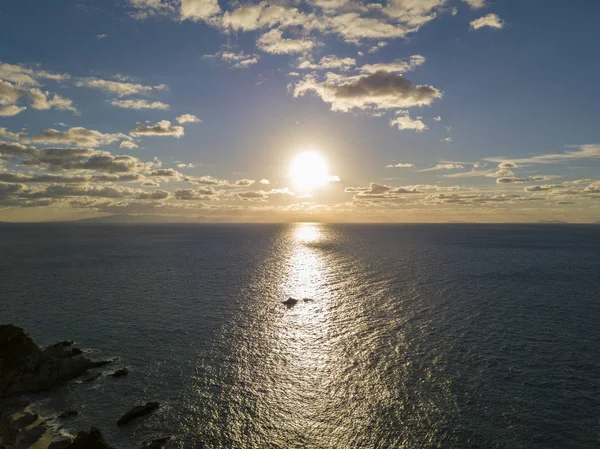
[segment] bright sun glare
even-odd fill
[[[326,184],[329,179],[328,167],[326,161],[319,153],[312,151],[307,151],[297,155],[292,161],[289,174],[292,181],[299,190],[310,190]]]

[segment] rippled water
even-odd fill
[[[600,444],[600,226],[382,225],[208,225],[112,226],[111,225],[0,225],[0,321],[22,325],[42,345],[73,338],[92,351],[93,357],[121,356],[118,366],[128,366],[132,374],[122,379],[103,377],[91,384],[74,383],[54,394],[41,397],[40,404],[48,413],[75,407],[82,413],[66,426],[75,431],[93,424],[101,428],[108,441],[124,449],[156,436],[175,435],[174,447],[197,448],[530,448],[597,448]],[[156,399],[165,405],[158,413],[130,427],[117,428],[114,421],[134,404]],[[289,296],[314,299],[289,308],[280,303]]]

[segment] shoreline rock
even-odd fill
[[[71,380],[82,377],[81,382],[91,382],[101,376],[100,372],[87,373],[90,369],[104,366],[119,359],[93,361],[83,356],[84,350],[72,346],[76,343],[72,341],[62,341],[43,349],[36,345],[23,329],[12,325],[0,325],[0,449],[20,449],[32,447],[43,449],[115,449],[106,443],[99,429],[92,427],[88,432],[80,431],[75,438],[60,431],[61,426],[59,420],[67,419],[78,415],[77,410],[66,410],[52,418],[44,418],[29,409],[30,403],[24,394],[43,392],[60,386]],[[135,407],[120,418],[117,423],[119,427],[151,413],[160,407],[159,402],[149,402],[144,405]],[[143,447],[149,449],[162,449],[172,437],[165,437],[146,442]],[[115,371],[110,375],[114,377],[128,376],[129,371],[126,367]]]
[[[129,374],[129,370],[127,368],[124,368],[117,370],[113,373],[110,375],[113,377],[121,377],[126,376]]]
[[[0,325],[0,399],[27,393],[33,393],[47,390],[65,383],[70,380],[80,377],[90,369],[105,365],[112,361],[93,361],[81,355],[82,351],[74,351],[75,348],[71,348],[72,342],[60,342],[43,350],[35,344],[22,328],[11,325]]]
[[[117,421],[117,425],[121,426],[125,425],[129,423],[133,420],[151,413],[156,410],[160,407],[160,403],[156,402],[149,402],[143,405],[136,406],[126,413]]]

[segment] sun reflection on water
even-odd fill
[[[322,234],[320,226],[318,223],[297,223],[294,233],[295,241],[299,243],[315,243],[322,239]]]

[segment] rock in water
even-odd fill
[[[160,407],[160,404],[157,402],[149,402],[144,405],[134,407],[128,412],[121,417],[117,422],[118,425],[123,425],[127,424],[136,418],[144,416],[152,412]]]
[[[80,431],[75,440],[68,446],[65,446],[69,449],[112,449],[104,440],[99,429],[92,426],[89,432]]]
[[[58,416],[61,420],[62,419],[73,417],[78,415],[78,411],[76,410],[68,410],[63,412]]]
[[[289,297],[287,300],[283,301],[283,304],[289,307],[291,307],[297,304],[298,300],[292,297]]]
[[[164,438],[159,438],[154,440],[150,442],[145,443],[142,447],[144,449],[163,449],[165,445],[171,438],[169,437],[162,437]]]
[[[99,373],[94,373],[82,379],[82,382],[88,383],[97,380],[103,374]]]
[[[39,392],[62,384],[69,380],[79,377],[89,369],[108,362],[94,362],[73,352],[70,348],[72,342],[60,342],[44,350],[40,349],[25,332],[22,328],[10,325],[0,325],[0,399],[24,393]]]
[[[120,369],[111,374],[111,376],[116,377],[121,377],[126,376],[129,374],[129,370],[126,368],[122,368],[124,369]]]

